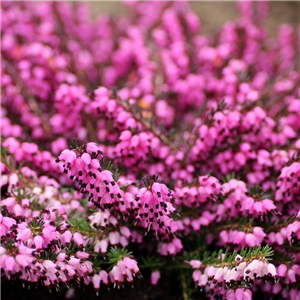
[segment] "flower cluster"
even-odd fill
[[[139,275],[139,269],[135,260],[128,258],[130,257],[126,257],[122,260],[119,260],[117,264],[112,269],[109,273],[110,281],[113,283],[121,284],[125,282],[125,277],[127,282],[133,282],[133,276]]]
[[[83,194],[86,190],[89,194],[89,198],[96,207],[103,208],[109,208],[115,206],[124,206],[125,204],[122,198],[119,187],[114,180],[112,172],[108,170],[103,170],[100,164],[99,157],[101,155],[103,159],[103,153],[95,143],[88,143],[73,150],[65,150],[61,153],[56,161],[59,162],[63,162],[63,172],[69,175],[69,178],[78,182],[79,188]]]
[[[222,263],[222,261],[225,257],[226,254],[221,254],[221,259],[219,263],[216,263],[216,266],[212,265],[204,265],[200,260],[195,260],[187,261],[192,268],[196,269],[193,273],[192,277],[196,285],[202,289],[210,290],[214,290],[217,285],[219,289],[218,294],[221,296],[225,296],[226,299],[239,299],[244,293],[244,296],[240,299],[252,299],[251,291],[238,288],[234,290],[226,290],[227,287],[231,288],[237,285],[237,283],[252,286],[256,280],[262,280],[266,281],[271,278],[277,282],[278,274],[276,268],[271,262],[270,264],[262,254],[256,258],[254,253],[253,253],[252,259],[248,259],[238,254],[233,258],[235,256],[232,256],[231,262]]]
[[[206,286],[207,282],[212,281],[213,285],[224,281],[228,285],[232,284],[236,281],[250,282],[257,278],[258,279],[270,276],[271,277],[276,277],[277,275],[275,266],[273,264],[264,262],[259,260],[254,260],[249,263],[241,263],[231,270],[227,267],[221,268],[211,267],[207,267],[202,275],[201,270],[200,272],[194,271],[193,276],[194,281],[196,282],[198,286]],[[195,260],[191,263],[194,264]]]
[[[50,289],[90,285],[101,295],[103,285],[117,287],[134,284],[135,278],[141,278],[141,269],[149,283],[157,285],[170,274],[176,280],[184,298],[191,298],[201,290],[210,299],[255,299],[263,293],[265,298],[296,299],[300,298],[300,258],[299,251],[300,229],[300,113],[299,43],[294,28],[288,24],[280,25],[276,37],[270,37],[264,25],[268,14],[268,3],[264,1],[239,1],[240,18],[223,25],[217,33],[203,35],[201,21],[187,2],[149,1],[126,1],[129,15],[115,18],[103,15],[91,19],[88,2],[25,2],[1,1],[1,210],[0,215],[1,237],[0,255],[2,280],[19,282],[27,286],[40,284]]]
[[[173,230],[171,228],[173,219],[168,216],[176,210],[172,204],[175,200],[172,196],[172,192],[168,189],[166,185],[158,182],[154,182],[155,178],[152,179],[148,187],[141,188],[138,192],[136,196],[136,200],[138,204],[136,209],[137,213],[136,219],[144,228],[148,228],[148,232],[152,227],[152,229],[161,233],[168,234]]]

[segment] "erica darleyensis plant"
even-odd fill
[[[88,4],[79,2],[23,2],[1,1],[1,135],[1,271],[3,285],[20,280],[25,287],[41,286],[62,291],[90,285],[100,294],[144,280],[147,284],[160,285],[160,281],[176,283],[177,299],[257,299],[263,295],[267,299],[300,299],[300,114],[299,29],[285,24],[279,26],[277,36],[270,39],[264,25],[268,9],[268,2],[238,2],[241,14],[240,19],[224,24],[217,34],[207,35],[202,33],[201,21],[185,2],[125,2],[129,14],[115,18],[101,15],[94,20],[90,17]]]

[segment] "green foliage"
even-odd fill
[[[274,260],[278,265],[282,263],[286,264],[287,265],[291,265],[295,263],[295,259],[293,254],[290,254],[284,253],[281,251],[274,251],[274,257],[273,255]],[[300,252],[300,244],[298,247],[298,251],[295,249],[299,254]],[[282,246],[283,248],[285,247],[283,246]]]
[[[119,169],[115,169],[112,162],[110,161],[106,162],[106,160],[105,158],[102,162],[102,167],[111,172],[112,172],[113,176],[113,178],[116,182],[118,180],[120,176]]]
[[[267,245],[263,247],[261,246],[250,247],[248,248],[242,248],[239,253],[236,249],[230,256],[227,248],[225,252],[221,249],[212,253],[204,252],[201,261],[203,266],[208,265],[213,265],[216,267],[222,267],[226,265],[229,267],[234,267],[242,261],[251,261],[255,259],[259,259],[271,261],[274,253],[273,249]],[[240,255],[242,258],[242,260],[238,262],[234,261],[237,255]]]
[[[111,247],[107,255],[108,259],[108,262],[113,265],[117,264],[117,262],[121,260],[125,257],[127,257],[131,258],[132,256],[132,252],[129,252],[127,249],[123,248],[119,248],[121,249]]]
[[[127,185],[120,186],[121,191],[122,190],[125,190],[131,185],[133,184],[125,184]]]
[[[162,268],[167,264],[167,262],[162,260],[162,258],[158,256],[148,254],[146,255],[142,255],[140,258],[141,262],[139,265],[141,269],[144,268],[148,268],[152,271]]]
[[[68,219],[67,222],[70,225],[79,232],[83,232],[92,236],[96,234],[98,232],[92,228],[89,221],[88,221],[86,217],[78,218],[77,219],[75,214],[72,219]]]
[[[225,175],[223,179],[223,183],[226,183],[233,179],[236,179],[236,175],[235,172],[231,172],[233,173],[227,174]]]
[[[38,255],[35,256],[39,259],[46,260],[56,261],[57,255],[58,257],[59,252],[55,250],[50,248],[50,249],[46,251],[43,251]],[[67,253],[68,255],[68,252]]]
[[[25,199],[25,198],[29,199],[33,197],[33,195],[27,190],[26,190],[22,187],[17,187],[17,188],[12,190],[11,192],[14,197],[19,200]]]
[[[27,225],[31,228],[35,228],[33,229],[40,230],[42,228],[45,223],[43,219],[41,219],[34,217],[36,218],[33,218],[31,222]]]
[[[5,164],[10,170],[13,170],[14,169],[14,165],[12,156],[7,157],[8,151],[6,147],[1,147],[1,162]]]

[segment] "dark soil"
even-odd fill
[[[118,288],[113,289],[112,286],[109,291],[106,286],[100,287],[99,296],[97,296],[94,289],[91,285],[87,287],[79,288],[75,290],[73,297],[67,298],[70,300],[116,300],[178,300],[182,299],[180,283],[170,278],[168,281],[162,279],[157,286],[151,286],[149,283],[151,278],[136,279],[133,288],[128,283],[124,288],[116,289]],[[61,291],[57,292],[53,289],[50,293],[47,288],[40,286],[36,288],[31,288],[23,287],[20,281],[10,282],[6,280],[2,280],[1,286],[2,290],[1,295],[2,300],[54,300],[63,300],[67,299],[66,297],[67,288],[62,286]],[[192,299],[204,299],[200,293]]]

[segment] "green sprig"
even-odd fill
[[[115,248],[111,247],[107,255],[108,258],[108,262],[113,265],[114,265],[119,261],[123,259],[125,257],[132,257],[132,252],[129,252],[127,249],[123,248]]]

